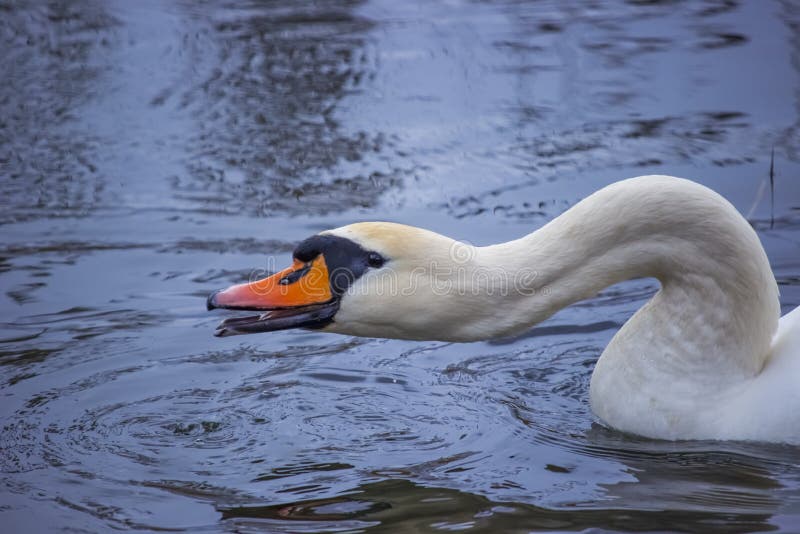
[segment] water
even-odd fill
[[[594,363],[615,331],[657,288],[651,280],[630,281],[562,312],[521,338],[484,343],[452,344],[360,339],[298,331],[218,339],[211,334],[223,314],[204,311],[208,292],[244,280],[253,269],[284,267],[294,243],[319,230],[359,220],[385,219],[420,225],[481,245],[527,234],[605,183],[654,171],[691,177],[723,193],[756,226],[780,284],[783,312],[800,305],[800,12],[797,2],[677,1],[316,2],[305,7],[283,2],[79,2],[0,2],[0,397],[0,521],[4,531],[385,531],[676,530],[729,532],[800,529],[800,449],[753,443],[661,442],[624,435],[600,425],[588,407],[588,383]],[[775,201],[772,207],[767,182],[774,147]]]

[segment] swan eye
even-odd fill
[[[367,261],[369,266],[375,268],[381,267],[385,263],[385,259],[377,252],[371,252],[368,254]]]

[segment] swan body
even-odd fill
[[[304,326],[358,336],[465,342],[518,334],[570,304],[593,296],[606,287],[631,278],[654,277],[662,284],[658,293],[626,322],[600,356],[591,378],[590,399],[593,412],[613,428],[653,438],[684,439],[759,440],[800,444],[800,307],[780,319],[777,283],[756,233],[730,203],[712,190],[688,180],[666,176],[646,176],[620,181],[596,192],[538,230],[517,240],[478,248],[426,230],[392,223],[359,223],[332,230],[310,239],[300,263],[308,268],[311,256],[331,278],[332,293],[324,304],[302,305]],[[284,304],[241,305],[241,294],[252,289],[241,286],[210,296],[209,306],[277,310],[261,316],[257,328],[232,323],[218,335],[291,327]],[[354,268],[346,284],[335,282],[329,264]],[[284,321],[274,328],[267,328],[271,321]]]

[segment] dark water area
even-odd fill
[[[316,231],[362,220],[388,220],[422,226],[481,245],[528,234],[596,189],[622,178],[659,172],[692,178],[721,192],[752,222],[763,242],[780,286],[783,312],[800,305],[800,3],[789,1],[547,1],[143,2],[78,0],[64,3],[0,1],[0,529],[4,532],[215,531],[241,532],[634,530],[725,532],[800,531],[800,448],[780,445],[725,442],[664,442],[628,436],[603,426],[590,412],[587,389],[594,364],[613,334],[657,289],[654,280],[631,280],[564,311],[518,339],[465,344],[377,340],[298,331],[219,339],[211,335],[224,313],[205,312],[208,292],[247,279],[252,270],[283,268],[295,243]],[[770,202],[769,169],[774,149],[774,204]]]

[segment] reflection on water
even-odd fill
[[[377,170],[371,165],[358,165],[366,153],[379,156],[393,145],[384,132],[344,130],[337,112],[340,101],[349,94],[358,93],[372,77],[376,59],[366,44],[366,36],[374,22],[353,12],[360,2],[319,2],[312,7],[239,3],[236,10],[197,9],[194,23],[202,25],[206,40],[224,45],[191,50],[201,62],[210,53],[217,55],[212,68],[187,91],[180,82],[158,94],[152,104],[186,107],[198,124],[191,138],[192,158],[187,175],[173,177],[180,197],[217,205],[224,209],[267,215],[282,212],[312,214],[341,210],[343,205],[370,207],[386,189],[402,183],[402,171],[391,168]]]
[[[362,484],[354,494],[332,498],[266,506],[251,505],[221,508],[223,520],[235,528],[272,530],[280,532],[331,531],[349,531],[381,526],[373,530],[413,532],[475,530],[494,532],[566,531],[584,530],[602,525],[607,529],[633,531],[680,531],[701,529],[708,532],[754,532],[770,530],[768,514],[750,513],[728,514],[705,510],[677,511],[666,509],[643,510],[636,514],[610,507],[603,509],[580,508],[563,510],[542,508],[529,504],[494,502],[484,497],[443,488],[426,488],[401,479]]]
[[[105,12],[102,4],[89,1],[78,4],[20,7],[11,2],[0,4],[0,44],[0,69],[3,73],[3,95],[0,99],[0,192],[3,208],[0,223],[38,216],[76,216],[94,207],[104,188],[105,181],[92,161],[99,140],[88,132],[73,132],[70,127],[75,117],[76,109],[90,100],[94,84],[108,67],[102,62],[103,52],[110,47],[117,21]]]
[[[285,264],[294,243],[315,231],[363,219],[388,219],[425,226],[477,243],[493,243],[530,232],[592,191],[619,178],[658,171],[695,178],[725,194],[758,230],[779,281],[784,312],[800,304],[799,47],[800,10],[793,2],[388,2],[381,0],[288,5],[278,2],[94,2],[46,3],[0,2],[0,206],[0,311],[0,521],[18,531],[46,528],[78,531],[196,529],[239,531],[465,530],[504,531],[608,529],[731,532],[797,529],[800,522],[800,454],[796,447],[764,444],[654,441],[621,434],[598,424],[588,406],[588,384],[595,361],[614,332],[657,288],[651,280],[630,281],[569,309],[518,338],[471,344],[426,343],[348,338],[302,331],[220,339],[210,336],[219,317],[205,313],[204,299],[211,289],[246,280],[252,271]],[[764,187],[774,146],[776,175],[774,208]]]

